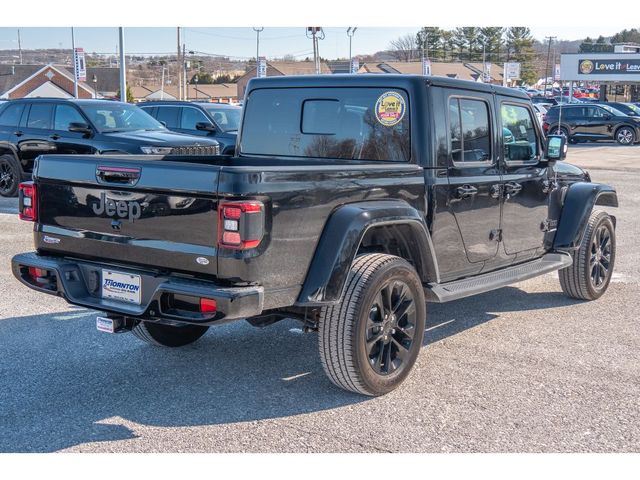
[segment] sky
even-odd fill
[[[217,54],[240,59],[255,57],[256,45],[256,34],[251,27],[226,27],[196,28],[184,27],[183,39],[187,49],[206,54]],[[270,58],[283,56],[289,54],[301,59],[312,55],[312,41],[305,37],[305,27],[265,27],[260,36],[260,55]],[[125,51],[129,54],[174,54],[177,48],[176,27],[126,27],[125,32]],[[420,27],[359,27],[353,39],[353,55],[371,54],[387,48],[390,41],[403,35],[416,33]],[[20,29],[22,49],[53,48],[71,48],[71,29],[67,27],[30,27]],[[118,30],[114,27],[75,28],[75,44],[90,53],[115,53],[118,40]],[[609,36],[631,26],[601,26],[530,27],[534,37],[540,40],[551,34],[562,40],[572,40],[601,35]],[[323,29],[327,38],[319,42],[320,55],[326,58],[349,58],[349,40],[346,34],[347,27],[328,27]],[[0,50],[17,48],[17,28],[0,27]],[[438,25],[442,28],[455,28],[451,25]]]

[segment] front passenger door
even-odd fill
[[[90,124],[87,120],[73,105],[67,104],[56,104],[55,108],[53,131],[51,137],[57,145],[57,153],[64,154],[93,154],[96,150],[89,135],[78,132],[72,132],[68,130],[71,123],[81,123]]]
[[[518,254],[516,261],[536,256],[543,243],[545,233],[543,227],[548,217],[548,196],[549,190],[547,165],[541,158],[540,133],[535,115],[529,105],[508,99],[500,102],[502,126],[505,132],[509,131],[511,140],[508,142],[503,139],[504,162],[503,169],[503,192],[502,232],[505,251],[508,255]]]

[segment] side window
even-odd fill
[[[61,131],[68,131],[69,125],[71,123],[87,123],[83,116],[71,105],[58,104],[56,107],[54,119],[54,129]]]
[[[488,104],[481,100],[462,98],[449,98],[449,110],[450,114],[449,125],[452,157],[455,162],[482,162],[491,160],[491,135],[489,109]]]
[[[31,105],[27,122],[27,128],[42,129],[52,129],[51,121],[53,106],[52,104],[36,103]]]
[[[519,105],[507,104],[502,104],[501,109],[501,115],[503,130],[503,134],[504,154],[507,161],[527,161],[536,159],[538,152],[538,146],[535,128],[535,120],[527,107]]]
[[[17,127],[19,123],[22,113],[24,109],[24,104],[10,104],[4,109],[0,115],[0,126]]]
[[[211,123],[205,115],[200,111],[195,108],[189,107],[183,107],[182,112],[180,128],[192,130],[196,130],[196,124],[202,122]]]
[[[167,128],[172,129],[179,127],[179,115],[181,108],[177,107],[171,107],[161,106],[157,108],[157,112],[155,118],[160,122],[164,122]]]

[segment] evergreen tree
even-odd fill
[[[500,52],[503,46],[503,35],[506,30],[502,27],[483,27],[479,29],[480,43],[485,45],[485,56],[487,62],[500,62]]]
[[[517,62],[521,64],[521,81],[528,84],[533,83],[537,81],[537,75],[535,65],[536,53],[533,47],[534,41],[531,35],[530,29],[526,27],[509,27],[506,32],[505,39],[505,43],[507,50],[507,56],[509,61]]]

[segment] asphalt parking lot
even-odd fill
[[[399,389],[381,398],[366,398],[337,390],[324,376],[317,351],[315,334],[303,334],[295,321],[284,321],[259,331],[242,321],[211,329],[199,342],[181,349],[160,349],[144,344],[130,334],[110,335],[95,331],[95,312],[69,306],[60,299],[42,295],[20,285],[11,274],[8,262],[15,253],[32,250],[31,224],[17,220],[15,199],[0,199],[0,452],[80,451],[85,452],[616,452],[640,451],[640,240],[640,148],[592,144],[571,146],[567,161],[589,168],[594,181],[616,186],[621,208],[611,210],[617,217],[617,255],[614,279],[606,295],[593,303],[580,302],[564,297],[554,273],[493,292],[443,305],[429,305],[424,346],[412,375]]]

